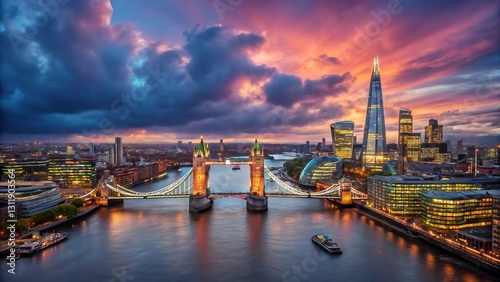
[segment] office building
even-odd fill
[[[220,152],[224,152],[224,146],[223,139],[220,139],[219,150]]]
[[[421,161],[424,162],[433,162],[442,163],[443,160],[448,158],[445,154],[449,155],[447,145],[447,143],[422,143],[421,146]],[[451,154],[450,157],[451,159]]]
[[[438,121],[434,119],[430,119],[429,121],[429,125],[425,127],[425,143],[443,143],[443,125],[438,125]]]
[[[441,231],[450,230],[455,230],[472,227],[483,226],[492,224],[492,195],[496,196],[500,196],[500,190],[477,190],[473,191],[421,191],[422,209],[421,219],[423,223],[430,228]]]
[[[382,167],[386,160],[385,156],[386,148],[386,137],[385,122],[380,72],[378,57],[375,56],[370,83],[366,116],[363,139],[363,148],[362,157],[363,167],[365,170],[376,171],[381,171]]]
[[[298,183],[305,186],[310,186],[315,187],[317,181],[321,180],[326,181],[339,180],[342,176],[342,161],[339,157],[333,156],[321,156],[313,159],[307,164],[300,175]]]
[[[115,163],[118,167],[119,166],[123,165],[123,151],[122,138],[120,137],[116,137],[115,140]]]
[[[421,192],[429,190],[455,191],[474,190],[478,190],[489,183],[499,180],[484,178],[458,178],[446,180],[426,180],[420,177],[403,175],[397,176],[386,176],[376,175],[368,178],[367,185],[368,202],[375,208],[379,209],[394,215],[403,216],[419,216],[421,213]]]
[[[93,156],[79,156],[63,154],[53,154],[49,156],[48,180],[53,181],[61,187],[66,188],[93,188],[96,181],[95,161]]]
[[[493,196],[492,199],[492,250],[493,254],[499,257],[500,257],[500,196]]]
[[[48,179],[48,170],[49,160],[43,159],[7,159],[2,167],[2,175],[3,179],[8,179],[9,170],[13,169],[15,172],[16,179],[22,180],[33,181],[42,181]]]
[[[402,134],[411,133],[413,133],[413,124],[412,113],[410,109],[405,108],[401,108],[399,112],[399,121],[398,138],[399,142],[398,145],[403,143],[402,142]]]
[[[16,187],[14,195],[15,197],[15,202],[20,205],[21,210],[19,215],[23,217],[28,217],[34,214],[48,210],[53,208],[63,201],[59,188],[55,183],[43,181],[39,182],[16,181],[15,185]],[[0,202],[7,205],[9,196],[8,190],[9,182],[0,182]]]
[[[338,122],[330,125],[332,137],[333,150],[334,154],[343,160],[351,160],[353,157],[353,142],[354,126],[354,122],[350,121],[341,121],[343,122]]]
[[[413,142],[415,138],[408,138],[408,134],[413,134],[413,124],[412,113],[410,109],[405,108],[401,108],[399,112],[398,142],[398,173],[403,174],[406,172],[405,163],[409,161],[408,156],[409,156],[408,151],[408,140]],[[414,152],[411,152],[411,156],[414,157]],[[415,145],[412,143],[412,150]]]
[[[406,133],[402,135],[403,158],[405,162],[420,162],[421,144],[421,137],[420,133]]]

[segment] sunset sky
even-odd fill
[[[500,1],[411,1],[342,1],[189,0],[49,1],[48,5],[40,6],[39,1],[2,1],[3,22],[0,26],[1,122],[0,142],[113,142],[115,136],[121,136],[125,143],[160,143],[196,139],[203,133],[206,140],[247,141],[257,137],[264,142],[319,142],[323,136],[331,143],[329,124],[344,120],[354,121],[357,140],[361,143],[367,104],[369,81],[374,57],[379,56],[388,143],[396,143],[399,107],[412,109],[415,132],[422,132],[429,118],[437,119],[444,127],[444,138],[454,141],[463,137],[466,144],[495,145],[500,144]]]

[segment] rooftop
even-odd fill
[[[445,180],[433,179],[424,179],[423,177],[403,175],[389,176],[376,175],[368,178],[375,179],[381,181],[393,183],[408,183],[412,182],[433,184],[456,183],[470,183],[474,184],[475,183],[479,184],[488,183],[500,183],[500,177],[479,177],[475,178],[471,177],[472,178],[465,177],[453,178]]]
[[[458,200],[477,199],[481,199],[496,196],[496,197],[500,196],[500,190],[477,190],[455,191],[449,191],[432,190],[428,191],[422,191],[422,195],[426,197],[431,198],[449,200]]]
[[[28,181],[16,180],[15,185],[17,187],[23,187],[42,186],[50,185],[55,184],[51,181]],[[13,185],[5,181],[0,181],[0,187],[6,187],[9,185]]]

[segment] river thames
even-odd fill
[[[323,199],[288,199],[270,198],[268,213],[250,213],[246,211],[246,201],[236,198],[222,198],[215,201],[212,210],[202,214],[188,214],[188,199],[151,199],[127,200],[121,205],[102,209],[72,224],[58,227],[56,231],[70,233],[67,240],[31,256],[22,258],[16,262],[16,275],[8,274],[5,262],[1,270],[0,281],[237,281],[477,281],[497,281],[494,275],[483,271],[434,247],[383,228],[354,209],[339,210]],[[210,173],[210,183],[212,192],[239,191],[249,191],[249,171],[247,166],[241,166],[241,170],[233,171],[230,166],[212,166]],[[311,236],[317,233],[330,235],[342,247],[343,255],[329,256],[311,242]],[[181,172],[169,171],[167,178],[133,187],[139,191],[153,191],[173,182],[190,169],[184,167]],[[283,162],[266,160],[268,167],[280,166]]]

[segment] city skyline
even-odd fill
[[[70,2],[51,12],[38,4],[19,4],[14,1],[3,1],[2,6],[6,20],[0,25],[1,49],[4,55],[0,70],[3,85],[1,99],[2,117],[0,143],[24,141],[98,143],[113,143],[115,136],[121,136],[128,143],[158,143],[196,140],[201,133],[209,140],[231,142],[252,140],[256,136],[264,143],[317,141],[330,135],[329,124],[345,120],[354,121],[356,137],[361,141],[366,111],[366,99],[372,59],[378,54],[383,72],[385,120],[387,143],[397,143],[399,107],[412,108],[414,132],[423,134],[429,119],[436,119],[444,128],[444,138],[482,145],[499,145],[498,107],[492,102],[500,98],[497,66],[500,60],[498,34],[500,23],[497,14],[500,4],[492,1],[478,5],[474,3],[395,1],[344,3],[337,1],[296,2],[288,5],[272,2],[235,1],[233,6],[218,6],[216,2],[196,3],[153,1],[146,3],[124,3],[117,1]],[[32,23],[33,15],[47,15],[47,22]],[[307,23],[290,29],[297,22]]]

